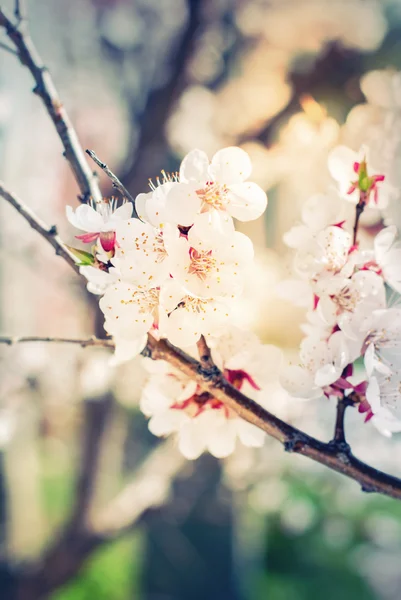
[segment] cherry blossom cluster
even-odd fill
[[[394,192],[383,174],[378,172],[370,163],[366,147],[356,153],[343,145],[332,150],[328,163],[329,171],[338,185],[327,194],[312,197],[303,207],[302,222],[285,234],[284,242],[296,251],[293,266],[297,277],[282,283],[281,293],[307,308],[306,321],[302,327],[305,336],[301,342],[299,362],[287,366],[283,372],[282,384],[294,396],[306,399],[318,398],[323,396],[345,398],[382,432],[388,435],[401,429],[400,393],[401,389],[401,309],[397,303],[401,289],[401,247],[397,241],[397,231],[394,225],[381,229],[373,239],[373,247],[365,248],[360,242],[358,232],[359,219],[366,207],[385,210]]]
[[[114,362],[118,363],[135,357],[145,348],[149,331],[158,338],[163,337],[198,357],[196,344],[203,335],[212,349],[213,359],[234,386],[253,395],[259,393],[270,370],[265,367],[266,352],[270,363],[278,365],[280,353],[276,348],[263,346],[254,335],[233,328],[231,322],[232,308],[242,291],[245,273],[253,259],[253,246],[250,238],[235,230],[233,218],[246,221],[260,217],[268,204],[266,194],[257,184],[247,181],[251,173],[251,163],[248,154],[239,148],[231,147],[217,152],[210,162],[204,151],[191,151],[182,161],[179,173],[169,175],[163,172],[155,185],[151,182],[151,191],[137,195],[134,205],[139,218],[132,218],[133,205],[128,202],[117,208],[114,200],[67,209],[68,220],[84,233],[76,237],[82,242],[91,245],[91,252],[69,248],[79,261],[81,273],[87,278],[89,291],[102,295],[99,306],[105,315],[105,331],[114,338],[116,348]],[[182,452],[189,458],[195,458],[206,449],[220,457],[231,454],[237,437],[247,446],[260,446],[265,436],[262,432],[239,418],[230,410],[210,395],[200,392],[196,383],[160,361],[154,368],[141,402],[142,411],[150,418],[150,428],[157,436],[176,432]],[[277,380],[277,367],[273,371]]]
[[[261,447],[265,440],[265,434],[262,430],[242,419],[233,411],[207,392],[200,390],[196,382],[175,369],[166,362],[144,359],[151,376],[143,392],[140,406],[144,414],[150,418],[149,430],[157,436],[176,434],[180,451],[187,459],[195,459],[206,450],[218,458],[225,458],[234,451],[237,438],[244,445],[250,447]],[[249,397],[263,405],[272,392],[277,390],[277,374],[281,367],[282,357],[281,351],[275,346],[261,344],[256,335],[231,325],[222,336],[207,339],[213,360],[231,384]]]

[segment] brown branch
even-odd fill
[[[41,98],[56,129],[64,148],[64,155],[71,167],[82,194],[80,201],[85,202],[92,197],[97,203],[103,199],[96,176],[90,169],[75,131],[66,111],[61,102],[49,71],[44,65],[28,33],[21,31],[20,25],[23,14],[20,3],[16,4],[16,14],[19,18],[16,24],[12,22],[0,7],[0,27],[4,28],[9,39],[14,45],[21,63],[29,69],[35,81],[36,85],[33,91]]]
[[[26,9],[24,0],[16,0],[15,3],[14,15],[17,20],[18,24],[22,23],[26,18]]]
[[[89,346],[114,348],[115,346],[114,342],[110,339],[101,339],[94,336],[87,339],[61,338],[59,337],[21,336],[6,337],[8,336],[0,336],[0,344],[12,345],[20,343],[42,342],[47,343],[63,343],[79,345],[84,348]]]
[[[68,250],[58,235],[56,226],[48,226],[26,206],[22,202],[18,197],[7,189],[0,180],[0,196],[2,197],[13,206],[30,225],[34,229],[55,249],[57,255],[61,257],[79,274],[79,266],[77,265],[73,256]]]
[[[86,152],[91,158],[105,173],[109,177],[112,182],[113,188],[117,189],[120,193],[122,197],[132,203],[133,207],[134,216],[137,217],[135,205],[135,200],[133,197],[123,184],[118,178],[110,169],[107,164],[101,161],[93,150],[87,149]]]
[[[355,246],[357,243],[357,238],[359,222],[361,216],[364,210],[365,206],[365,201],[361,201],[356,205],[355,222],[354,220],[353,235],[353,245]]]
[[[202,335],[197,343],[197,347],[199,355],[199,361],[204,369],[211,369],[215,367],[214,362],[212,358],[211,351],[208,345],[204,336]]]
[[[258,427],[283,444],[286,451],[299,453],[334,470],[347,476],[361,484],[363,491],[375,492],[401,499],[401,480],[373,468],[360,461],[350,453],[332,443],[324,443],[310,436],[276,417],[252,400],[248,398],[226,381],[222,374],[214,365],[210,368],[206,368],[200,363],[163,339],[158,341],[149,334],[147,346],[143,353],[155,360],[161,359],[167,361],[192,379],[196,380],[202,390],[206,391],[235,411],[239,416]],[[19,210],[20,214],[29,221],[36,230],[50,242],[54,241],[46,227],[38,224],[38,219],[30,212]],[[69,256],[61,254],[76,271],[76,266]],[[64,248],[60,240],[57,244]]]
[[[349,404],[346,398],[344,397],[338,399],[337,403],[336,412],[336,419],[334,431],[334,436],[331,442],[332,445],[337,446],[337,448],[345,452],[349,452],[350,448],[346,441],[345,434],[344,424],[345,412]]]
[[[202,366],[194,359],[172,345],[166,340],[157,341],[149,335],[148,346],[148,356],[155,360],[160,359],[167,361],[189,377],[196,380],[202,390],[208,392],[233,410],[241,417],[264,431],[269,435],[282,443],[286,451],[293,452],[306,456],[317,462],[358,482],[361,486],[363,491],[381,493],[392,497],[401,499],[401,480],[371,467],[367,465],[352,455],[330,443],[324,443],[303,432],[275,416],[232,386],[216,368],[208,372],[204,372]]]
[[[0,42],[0,49],[4,50],[9,53],[17,57],[18,57],[18,53],[12,48],[10,47],[6,44],[2,42]]]

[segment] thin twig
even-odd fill
[[[15,3],[15,7],[14,14],[18,24],[19,26],[25,19],[26,21],[26,15],[27,13],[25,4],[24,0],[16,0]]]
[[[366,205],[359,203],[356,206],[356,212],[353,230],[353,245],[355,246],[357,243],[357,239],[358,229],[360,217],[362,214]]]
[[[16,209],[30,225],[34,229],[55,249],[57,255],[62,257],[78,274],[79,272],[79,267],[76,263],[75,258],[70,253],[58,235],[56,226],[48,226],[42,221],[26,206],[22,202],[18,197],[7,189],[0,180],[0,195]]]
[[[114,348],[115,346],[114,342],[110,339],[102,339],[94,337],[94,336],[87,339],[77,339],[71,338],[51,337],[29,336],[14,337],[0,336],[0,344],[12,345],[22,343],[28,343],[35,342],[44,343],[69,344],[78,345],[84,348],[92,346],[93,347],[101,347]]]
[[[346,398],[339,398],[337,402],[336,413],[336,419],[334,431],[334,436],[331,442],[333,444],[344,451],[350,449],[346,441],[344,424],[345,414],[348,405],[349,405]]]
[[[86,202],[92,197],[97,203],[103,199],[96,176],[89,167],[75,131],[66,111],[61,102],[49,71],[44,65],[28,33],[21,31],[19,21],[16,25],[7,17],[4,11],[0,8],[0,27],[4,28],[8,37],[14,44],[21,63],[29,69],[35,81],[36,85],[33,91],[41,98],[56,129],[64,148],[64,154],[72,169],[82,195],[79,200]],[[17,10],[23,15],[20,3]]]
[[[119,191],[123,198],[127,200],[132,203],[134,211],[134,216],[137,216],[135,205],[135,200],[128,190],[118,178],[110,169],[107,164],[101,161],[93,150],[87,149],[86,152],[91,158],[106,174],[112,182],[113,187]]]
[[[202,335],[198,341],[197,345],[199,356],[199,361],[203,368],[209,369],[215,366],[211,355],[211,351],[208,345],[204,336]]]
[[[0,49],[4,50],[9,53],[17,57],[18,57],[18,53],[12,48],[10,47],[6,44],[2,42],[0,42]]]

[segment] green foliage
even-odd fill
[[[130,536],[112,543],[99,550],[84,567],[82,571],[73,581],[51,596],[51,600],[127,600],[138,596],[141,547],[142,540],[139,533]]]
[[[95,260],[94,256],[90,253],[87,252],[80,249],[77,249],[68,245],[65,245],[68,249],[74,256],[79,262],[76,263],[80,266],[89,266],[94,264]]]

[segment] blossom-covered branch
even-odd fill
[[[321,442],[304,433],[274,416],[234,387],[227,381],[218,370],[204,371],[199,362],[173,346],[165,340],[156,341],[153,336],[149,335],[145,353],[155,360],[165,360],[197,382],[202,389],[234,410],[238,415],[261,429],[271,436],[283,443],[286,450],[302,454],[358,481],[365,490],[380,492],[394,497],[401,498],[401,481],[366,465],[348,453],[344,456],[344,452]],[[46,237],[46,228],[37,228],[38,232]]]
[[[84,243],[92,244],[90,253],[75,249],[73,254],[81,260],[79,271],[88,279],[90,291],[101,295],[100,307],[105,316],[105,331],[113,337],[116,363],[142,354],[160,362],[161,367],[143,391],[140,408],[150,417],[149,428],[157,435],[178,434],[180,451],[188,458],[195,458],[206,449],[222,458],[233,450],[237,436],[246,446],[261,446],[261,430],[281,442],[287,451],[298,452],[359,482],[363,489],[401,498],[401,481],[364,464],[353,456],[344,439],[344,412],[349,402],[392,431],[400,426],[380,403],[390,392],[387,365],[382,366],[387,341],[380,338],[383,314],[375,309],[386,309],[384,320],[392,318],[385,303],[384,282],[399,288],[399,273],[393,265],[399,254],[392,248],[396,232],[390,228],[378,234],[375,253],[360,253],[357,242],[358,218],[366,204],[377,206],[390,194],[382,175],[372,173],[365,156],[345,155],[348,171],[344,177],[339,168],[345,153],[332,158],[330,171],[340,182],[340,193],[350,199],[361,194],[353,235],[347,231],[347,220],[337,215],[337,205],[329,200],[330,210],[320,219],[321,205],[308,210],[319,224],[301,226],[291,238],[298,251],[297,269],[309,290],[307,296],[312,302],[307,328],[312,331],[301,347],[300,365],[291,366],[283,380],[289,392],[302,397],[344,397],[343,405],[339,404],[334,440],[325,444],[274,416],[261,405],[261,391],[266,382],[266,369],[277,370],[277,349],[260,344],[252,335],[237,329],[230,322],[231,307],[242,291],[245,272],[253,258],[252,242],[235,230],[233,218],[246,222],[262,215],[267,205],[266,193],[257,184],[248,181],[252,168],[249,157],[241,148],[226,148],[216,153],[210,161],[205,153],[195,149],[184,158],[178,173],[163,173],[151,190],[116,210],[112,202],[92,193],[95,203],[66,211],[72,224],[85,232],[77,237]],[[57,96],[48,91],[50,83],[28,39],[0,12],[0,22],[17,48],[21,61],[30,68],[53,121],[61,124],[61,139],[67,122]],[[354,362],[363,355],[370,381],[354,381]],[[18,210],[49,242],[54,229],[42,226],[28,211]],[[72,154],[72,165],[80,164],[83,152],[76,137],[66,147]],[[197,344],[201,362],[190,355]],[[366,322],[369,311],[374,313],[377,323]],[[81,188],[81,170],[73,171]],[[390,342],[400,338],[397,327]],[[130,218],[135,209],[141,220]],[[18,204],[1,194],[18,209]]]
[[[61,140],[64,150],[64,155],[71,167],[82,194],[80,198],[82,202],[87,202],[91,197],[96,202],[100,202],[102,198],[96,175],[90,169],[74,128],[65,109],[62,104],[50,74],[37,51],[27,31],[21,28],[22,20],[20,3],[16,4],[17,23],[13,22],[0,7],[0,27],[4,29],[6,34],[14,46],[21,63],[29,69],[35,81],[36,85],[33,91],[41,98]]]
[[[245,395],[225,378],[222,372],[215,366],[208,369],[195,359],[164,339],[157,340],[152,334],[148,334],[142,353],[152,359],[165,361],[199,386],[200,393],[205,393],[209,394],[208,398],[214,399],[233,411],[240,417],[282,443],[286,451],[298,453],[303,455],[351,478],[360,483],[364,491],[376,492],[401,499],[401,480],[379,471],[358,460],[349,450],[332,443],[324,443],[308,435],[273,415],[259,404]],[[47,239],[49,230],[43,226],[35,226],[36,230]],[[20,214],[31,223],[32,215],[20,210]],[[237,371],[230,371],[236,376]],[[32,222],[38,223],[35,217]],[[69,259],[68,264],[73,265]]]

